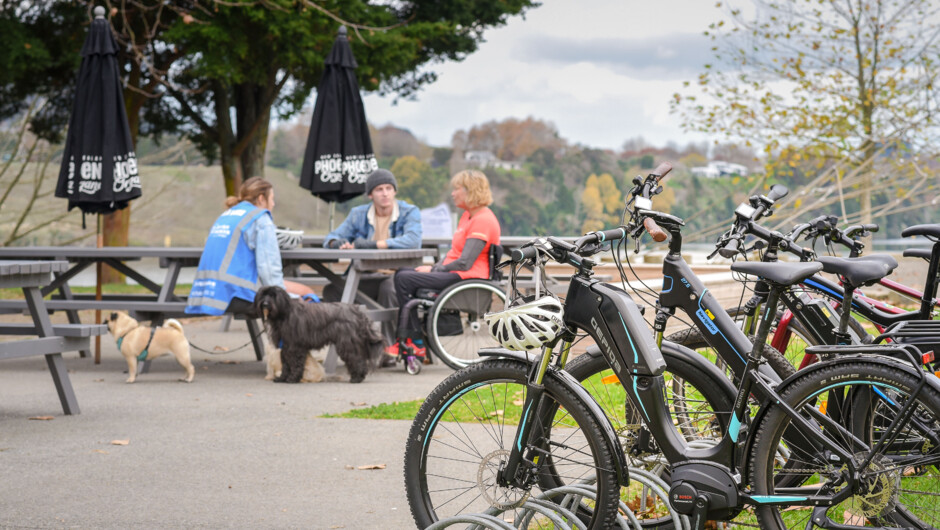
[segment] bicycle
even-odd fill
[[[674,427],[664,395],[665,362],[635,303],[625,291],[592,278],[594,244],[649,232],[658,235],[660,214],[644,207],[662,175],[652,173],[641,186],[635,219],[641,223],[584,236],[573,245],[551,237],[513,252],[513,264],[528,262],[539,268],[549,259],[576,267],[554,328],[528,320],[542,334],[522,352],[503,348],[479,353],[490,358],[452,374],[431,393],[419,411],[408,435],[404,464],[408,501],[417,525],[422,528],[449,514],[484,508],[497,512],[517,510],[535,489],[546,490],[550,485],[586,480],[596,483],[596,502],[580,506],[576,517],[586,528],[607,528],[616,512],[620,486],[627,486],[626,456],[607,417],[590,396],[564,369],[576,331],[586,332],[595,340],[671,467],[670,502],[677,512],[690,515],[695,529],[702,529],[707,519],[728,520],[752,505],[763,528],[823,526],[852,529],[856,516],[878,524],[932,526],[940,522],[937,509],[914,505],[905,490],[917,485],[938,490],[940,382],[923,374],[906,345],[877,347],[907,351],[909,363],[888,357],[855,355],[852,346],[777,385],[759,371],[764,348],[748,348],[729,423],[716,446],[694,450]],[[786,286],[820,271],[821,264],[751,263],[732,266],[759,275],[771,286],[767,307],[773,307]],[[535,314],[543,299],[512,303],[507,310],[489,317],[488,324],[512,316]],[[900,407],[899,414],[886,423],[873,396],[880,392]],[[775,314],[767,310],[758,328],[756,344],[763,344]],[[884,455],[899,439],[929,441],[907,447],[907,453]],[[761,406],[752,417],[747,397],[754,396]],[[519,345],[502,333],[504,347]],[[780,457],[780,445],[788,446],[789,457]],[[541,353],[529,356],[537,346]]]
[[[897,266],[897,261],[885,254],[859,257],[864,245],[854,237],[877,231],[877,225],[855,225],[843,231],[836,227],[836,218],[829,216],[820,216],[808,223],[798,225],[786,235],[763,228],[755,222],[773,212],[766,203],[755,206],[756,198],[752,197],[749,203],[738,206],[733,228],[719,239],[716,251],[729,258],[740,254],[744,238],[750,235],[764,243],[761,261],[776,261],[778,248],[792,253],[804,261],[815,259],[815,241],[822,236],[832,252],[831,243],[838,243],[850,248],[850,259],[858,259],[856,266],[841,258],[821,257],[826,272],[844,274],[847,267],[865,266],[873,269],[872,274],[862,282],[857,282],[848,289],[817,274],[802,283],[802,293],[795,289],[793,295],[783,299],[786,308],[779,317],[770,344],[786,356],[790,364],[803,368],[815,361],[815,355],[805,353],[806,346],[843,343],[866,344],[890,340],[916,345],[924,357],[924,364],[929,368],[933,362],[930,353],[940,347],[940,325],[930,322],[932,307],[937,303],[932,297],[916,291],[921,303],[918,310],[904,311],[862,296],[858,290],[862,283],[879,283],[895,290],[910,289],[883,277]],[[743,321],[742,328],[752,334],[762,302],[766,299],[765,288],[758,282],[754,295],[745,306],[728,310],[732,317]],[[873,323],[880,334],[872,338],[855,319],[842,320],[849,314],[839,310],[851,302],[852,311]],[[937,265],[932,259],[924,293],[935,293],[937,288],[936,271]],[[940,233],[939,225],[919,225],[905,230],[905,235],[912,233]],[[681,343],[694,349],[702,347],[704,340],[691,334]],[[803,249],[795,242],[801,235],[814,241],[811,249]],[[931,253],[919,251],[909,254],[929,258]],[[940,258],[940,243],[932,252]]]

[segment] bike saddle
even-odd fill
[[[903,257],[910,257],[921,258],[929,261],[931,258],[932,249],[927,249],[918,248],[916,249],[905,249],[902,253]]]
[[[792,285],[798,283],[823,269],[822,263],[813,262],[801,262],[797,263],[779,262],[739,262],[731,264],[732,271],[760,277],[772,283],[780,285]]]
[[[937,238],[940,238],[940,224],[924,224],[920,225],[917,225],[906,228],[901,232],[902,237],[918,236],[918,235]]]
[[[868,260],[825,256],[821,256],[816,260],[823,265],[824,272],[836,274],[844,278],[846,282],[856,287],[877,281],[891,273],[897,265],[897,261],[892,259],[893,265],[879,260]]]
[[[889,273],[897,268],[898,264],[897,260],[893,257],[889,255],[885,254],[873,254],[854,258],[851,259],[858,261],[870,261],[882,263],[886,265],[890,268]]]

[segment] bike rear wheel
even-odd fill
[[[938,434],[940,430],[940,394],[928,385],[917,395],[913,404],[917,421],[904,424],[899,438],[887,446],[887,451],[874,457],[869,465],[859,471],[861,478],[849,499],[826,510],[825,516],[839,524],[862,527],[869,523],[878,526],[928,528],[940,526],[940,472],[936,469],[940,458]],[[794,380],[781,394],[781,399],[805,417],[816,416],[820,435],[826,437],[851,454],[856,465],[860,465],[868,455],[867,449],[885,433],[884,429],[890,421],[879,414],[887,400],[894,405],[909,403],[918,381],[914,376],[898,368],[880,364],[859,361],[835,363]],[[750,459],[750,474],[755,495],[810,496],[830,487],[838,491],[847,466],[822,450],[817,441],[789,428],[791,420],[780,407],[772,407],[760,422]],[[823,517],[810,508],[760,505],[755,509],[762,528],[806,528],[811,518]],[[789,456],[783,459],[777,449],[781,445],[789,446]],[[823,415],[840,426],[824,425],[818,418]],[[787,440],[781,439],[787,430]]]
[[[493,512],[500,512],[499,517],[511,521],[523,514],[525,501],[543,493],[537,476],[547,470],[564,478],[564,483],[593,482],[597,485],[596,502],[582,501],[583,508],[578,511],[590,528],[603,528],[615,519],[618,505],[618,492],[615,457],[605,442],[600,426],[577,396],[549,374],[545,378],[542,410],[549,410],[551,414],[533,414],[526,417],[538,423],[545,435],[537,440],[530,440],[530,445],[548,453],[539,462],[530,484],[525,488],[503,487],[496,485],[496,474],[509,455],[522,414],[528,388],[526,384],[529,366],[519,361],[496,359],[476,363],[453,374],[432,391],[420,409],[412,425],[407,442],[404,464],[407,497],[416,524],[421,528],[454,515]],[[532,518],[529,528],[546,522],[542,519]]]

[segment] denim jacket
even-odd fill
[[[277,241],[276,228],[270,216],[266,215],[258,219],[244,234],[247,245],[254,251],[258,270],[258,281],[263,286],[274,286],[285,288],[279,247]]]
[[[389,249],[396,249],[419,248],[421,244],[422,230],[420,216],[420,211],[417,207],[401,200],[397,200],[399,215],[389,226],[389,237],[386,241]],[[352,242],[359,238],[372,240],[376,227],[368,220],[368,213],[373,204],[369,203],[352,209],[342,224],[335,230],[327,235],[323,247],[330,247],[331,240],[340,240],[346,242]]]

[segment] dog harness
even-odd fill
[[[148,350],[156,331],[157,327],[155,326],[151,326],[151,332],[148,341],[143,350],[136,358],[140,361],[144,361],[148,354]],[[128,331],[128,333],[116,339],[117,346],[119,350],[121,349],[124,337],[131,331]]]

